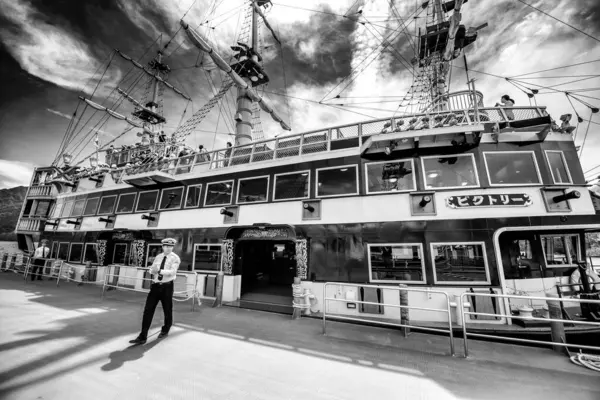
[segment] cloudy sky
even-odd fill
[[[113,49],[118,49],[145,64],[166,43],[166,61],[172,69],[169,80],[194,100],[190,104],[167,89],[163,92],[167,134],[199,109],[210,97],[221,78],[207,57],[199,54],[179,27],[179,20],[187,12],[185,20],[208,36],[227,60],[243,20],[246,0],[66,0],[60,1],[26,0],[0,0],[0,73],[3,89],[0,98],[0,188],[28,184],[33,166],[48,165],[54,160],[81,95],[109,105],[117,99],[111,92],[116,86],[137,88],[134,97],[144,95],[144,85],[134,85],[137,76],[130,71],[131,64],[114,54]],[[270,82],[264,92],[281,116],[291,124],[295,133],[345,123],[393,115],[412,82],[413,74],[409,62],[414,57],[415,25],[424,26],[426,13],[415,14],[415,0],[304,0],[276,0],[267,16],[282,43],[280,48],[268,31],[261,31],[261,48]],[[590,109],[577,100],[568,101],[563,91],[573,91],[581,101],[600,107],[600,41],[600,2],[596,0],[524,0],[567,24],[541,13],[517,0],[470,0],[463,7],[463,23],[468,26],[490,25],[480,32],[477,42],[466,49],[472,78],[476,78],[477,89],[484,93],[486,105],[493,106],[503,94],[510,94],[518,105],[530,105],[530,100],[522,90],[502,77],[516,77],[522,86],[541,89],[534,101],[546,107],[556,120],[562,113],[573,113],[573,106],[584,120],[590,119]],[[223,147],[233,129],[232,116],[234,97],[231,93],[220,111],[216,107],[189,138],[191,145],[202,143],[210,149]],[[600,116],[594,113],[581,160],[586,171],[600,164],[596,155],[600,147]],[[117,137],[117,144],[135,142],[135,130],[119,138],[126,127],[122,122],[110,121],[97,126],[102,144]],[[456,61],[452,70],[451,89],[464,89],[466,79],[462,62]],[[263,114],[263,127],[268,138],[281,133],[281,129]],[[577,144],[581,144],[588,125],[587,120],[577,129]],[[125,101],[118,110],[125,115],[133,109]],[[406,32],[398,29],[405,22],[410,26]],[[99,119],[92,119],[88,127],[95,126]],[[579,63],[569,68],[553,68]],[[381,51],[382,42],[388,45]]]

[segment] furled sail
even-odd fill
[[[103,106],[88,99],[83,97],[79,96],[80,99],[96,110],[105,112],[111,116],[117,119],[125,121],[131,125],[138,128],[142,128],[144,126],[135,121],[121,114],[120,114],[113,110]]]

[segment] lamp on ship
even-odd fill
[[[221,208],[220,210],[220,214],[223,215],[227,215],[225,216],[231,217],[235,214],[234,213],[230,211],[225,208]]]
[[[563,193],[565,194],[553,197],[553,202],[557,203],[569,200],[580,198],[581,195],[579,191],[574,190],[574,191]]]
[[[115,221],[109,217],[99,217],[98,220],[100,222],[111,223]]]
[[[122,175],[123,171],[124,170],[115,169],[110,172],[112,178],[115,183],[118,182]]]
[[[386,155],[391,155],[392,151],[396,148],[397,144],[395,141],[390,141],[390,144],[387,146],[386,146],[384,150]]]
[[[67,153],[63,153],[63,160],[65,164],[67,167],[71,164],[73,157],[71,154]]]
[[[432,199],[430,195],[424,195],[419,203],[419,205],[422,209],[423,208],[428,204],[430,203]]]
[[[310,212],[314,212],[315,208],[311,205],[308,203],[304,203],[302,207]]]
[[[155,217],[150,215],[151,214],[143,214],[141,217],[142,220],[154,221],[156,219]]]
[[[90,166],[94,169],[98,167],[98,159],[96,155],[94,155],[89,158]]]

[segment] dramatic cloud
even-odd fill
[[[17,186],[28,186],[31,180],[35,166],[29,163],[17,161],[12,161],[0,159],[0,189],[9,188]]]
[[[72,118],[72,116],[55,110],[47,108],[46,111],[47,111],[53,114],[66,119],[71,120]]]
[[[0,38],[11,54],[15,58],[22,68],[32,75],[65,88],[78,91],[86,88],[100,63],[92,54],[87,44],[66,29],[54,24],[49,23],[40,18],[31,4],[25,0],[21,1],[0,0],[0,12],[10,24],[0,24]],[[119,76],[107,76],[108,80],[117,80]]]

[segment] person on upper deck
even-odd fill
[[[198,155],[198,160],[202,162],[208,161],[212,160],[210,158],[210,156],[207,151],[204,147],[203,145],[199,145],[198,151],[199,157]]]
[[[495,107],[501,107],[505,108],[505,112],[508,119],[510,120],[514,120],[514,114],[511,108],[514,107],[515,101],[508,96],[510,95],[503,95],[501,98],[501,103],[497,103],[496,102]]]
[[[232,144],[231,142],[227,142],[227,147],[224,153],[224,154],[225,159],[224,166],[228,166],[229,164],[229,160],[231,155],[232,149]]]

